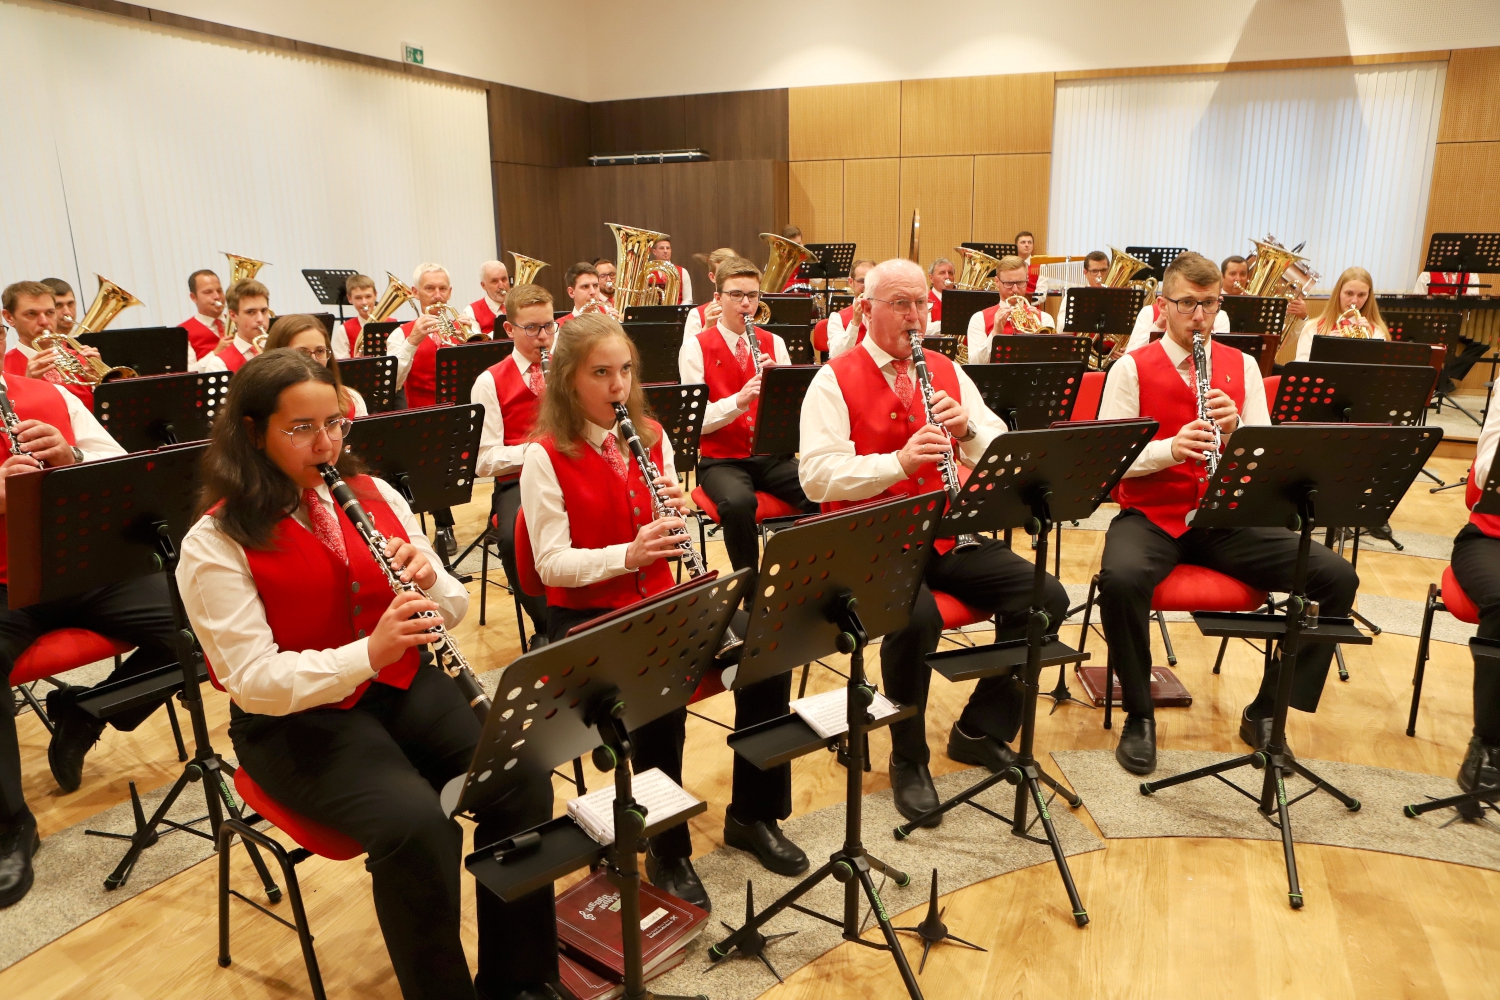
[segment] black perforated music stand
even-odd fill
[[[904,888],[911,877],[868,854],[862,843],[863,771],[868,731],[914,716],[917,706],[901,706],[896,714],[874,721],[867,712],[875,693],[864,674],[864,651],[868,640],[906,627],[931,549],[944,496],[935,493],[871,504],[802,520],[768,537],[739,665],[725,672],[725,683],[736,690],[777,676],[836,651],[850,655],[847,695],[847,732],[824,739],[795,713],[735,732],[728,740],[736,755],[764,770],[821,749],[837,747],[839,762],[847,769],[845,843],[828,861],[708,951],[711,962],[719,963],[736,951],[763,960],[767,938],[759,929],[784,910],[792,907],[840,927],[845,940],[861,941],[860,894],[864,892],[884,936],[885,945],[864,944],[890,952],[911,998],[922,996],[870,873],[877,870]],[[805,908],[797,901],[830,876],[844,884],[844,911],[838,920]]]
[[[991,290],[966,290],[950,288],[943,292],[942,305],[942,330],[949,334],[961,337],[966,337],[970,321],[973,315],[999,303],[999,292]]]
[[[552,768],[590,752],[599,770],[614,771],[616,794],[613,806],[615,841],[603,847],[566,815],[496,843],[480,847],[465,859],[465,867],[485,889],[509,902],[542,888],[573,871],[604,861],[619,892],[625,997],[675,1000],[651,993],[643,985],[638,853],[646,848],[646,839],[706,810],[706,802],[675,816],[653,817],[633,797],[631,732],[688,704],[704,672],[713,664],[721,636],[740,600],[749,569],[721,579],[711,574],[606,618],[580,632],[522,655],[507,667],[468,773],[445,787],[443,800],[450,813],[481,814],[517,784],[549,780]]]
[[[636,377],[643,383],[680,382],[678,355],[683,342],[683,324],[661,323],[632,323],[624,324],[625,330],[637,346],[643,370]]]
[[[1285,326],[1288,301],[1285,297],[1276,296],[1224,295],[1221,299],[1221,307],[1229,319],[1230,330],[1238,334],[1259,334],[1272,333],[1280,335]]]
[[[1268,377],[1273,373],[1275,357],[1279,348],[1280,338],[1276,333],[1213,333],[1212,340],[1236,349],[1255,358],[1263,377]],[[1153,329],[1152,340],[1158,339]]]
[[[807,266],[811,271],[808,277],[829,280],[847,276],[850,272],[858,244],[852,243],[807,243],[804,248],[818,255],[816,262],[809,261]]]
[[[1145,291],[1139,288],[1095,288],[1086,286],[1067,288],[1063,309],[1063,321],[1059,327],[1071,335],[1090,334],[1096,352],[1101,358],[1110,356],[1117,341],[1130,336],[1144,301]]]
[[[991,342],[990,364],[1008,364],[1046,362],[1086,361],[1093,348],[1093,342],[1089,336],[1075,336],[1068,334],[1018,334],[994,336]]]
[[[958,348],[962,338],[947,334],[924,334],[922,341],[925,350],[940,353],[951,361],[957,361]]]
[[[1014,242],[971,242],[961,242],[960,247],[977,250],[993,257],[1000,258],[1007,256],[1018,256],[1018,248]],[[944,296],[946,302],[947,291]]]
[[[469,404],[473,385],[480,374],[509,356],[515,350],[514,340],[491,340],[438,348],[436,352],[436,401],[438,405],[464,405]]]
[[[145,327],[82,333],[75,338],[83,345],[97,347],[104,363],[111,367],[130,367],[143,376],[185,373],[187,367],[188,347],[187,331],[180,327]]]
[[[1421,419],[1437,373],[1431,366],[1374,364],[1348,364],[1309,361],[1288,363],[1284,368],[1270,415],[1273,423],[1388,423],[1403,426],[1415,424]]]
[[[102,383],[94,388],[93,410],[96,417],[115,440],[129,452],[149,451],[160,446],[208,439],[213,421],[227,394],[231,374],[228,370],[127,379],[118,379]]]
[[[762,295],[762,300],[770,307],[770,319],[766,326],[795,326],[805,330],[809,329],[814,321],[814,305],[812,296],[805,293],[768,293]]]
[[[1451,357],[1459,341],[1463,322],[1463,314],[1456,312],[1422,312],[1397,308],[1389,309],[1382,307],[1380,316],[1386,323],[1391,340],[1447,346]]]
[[[988,408],[1003,420],[1011,431],[1048,428],[1053,422],[1070,420],[1086,365],[1080,360],[1024,363],[966,365],[963,369],[975,384]]]
[[[338,319],[342,322],[344,318],[344,306],[349,305],[345,286],[347,279],[359,273],[352,269],[303,269],[302,274],[321,305],[338,307]]]
[[[672,323],[681,328],[685,322],[687,314],[696,307],[690,304],[681,305],[640,305],[627,307],[623,318],[626,323]]]
[[[789,359],[793,365],[809,365],[814,363],[813,350],[811,340],[811,328],[804,324],[770,323],[758,328],[782,338],[786,348]]]
[[[394,408],[397,388],[395,383],[399,359],[392,355],[380,354],[339,360],[337,364],[341,381],[361,394],[366,404],[367,412],[371,414],[388,412]]]
[[[695,471],[699,460],[701,433],[708,395],[707,385],[702,383],[685,384],[672,382],[642,386],[648,408],[663,428],[671,444],[673,455],[673,466],[680,477]]]
[[[346,440],[346,447],[366,463],[369,473],[386,480],[401,494],[415,514],[464,504],[470,501],[484,412],[480,404],[461,406],[434,407],[369,416],[357,420]]]
[[[132,781],[131,794],[137,825],[128,850],[103,885],[108,891],[123,886],[142,850],[156,843],[161,826],[214,841],[226,813],[237,820],[242,814],[227,780],[236,771],[213,748],[198,686],[205,662],[185,612],[175,578],[180,542],[195,519],[197,469],[207,445],[190,443],[149,453],[17,473],[6,480],[9,571],[8,607],[19,609],[164,572],[176,625],[175,648],[181,675],[156,691],[156,698],[176,690],[192,721],[195,753],[148,822]],[[203,781],[211,830],[210,834],[165,818],[191,781]],[[272,903],[281,895],[257,849],[245,844]]]
[[[1187,248],[1173,247],[1127,246],[1124,252],[1145,262],[1150,266],[1132,277],[1138,280],[1154,278],[1159,282],[1163,281],[1164,271],[1177,256],[1187,252]]]
[[[1500,272],[1500,233],[1433,233],[1430,239],[1428,252],[1423,270],[1429,272],[1465,272],[1490,274]]]
[[[764,370],[754,437],[751,449],[752,455],[781,455],[794,454],[800,450],[800,419],[802,406],[810,383],[822,366],[816,365],[774,366]]]
[[[391,333],[402,326],[406,321],[396,320],[367,322],[362,329],[361,357],[387,355],[387,343]]]
[[[1310,352],[1310,361],[1368,365],[1393,365],[1432,368],[1432,345],[1391,340],[1361,339],[1337,336],[1314,335]]]
[[[1330,794],[1352,812],[1360,809],[1360,801],[1333,786],[1292,757],[1286,750],[1286,718],[1290,705],[1297,657],[1304,642],[1372,643],[1348,618],[1317,617],[1316,605],[1306,599],[1306,580],[1312,533],[1315,527],[1368,529],[1383,526],[1441,439],[1442,429],[1423,427],[1284,426],[1245,426],[1236,431],[1191,521],[1194,528],[1286,528],[1300,533],[1296,567],[1283,614],[1196,612],[1193,616],[1204,636],[1280,640],[1282,653],[1270,739],[1265,749],[1139,786],[1143,795],[1206,777],[1216,777],[1255,802],[1260,813],[1280,829],[1292,908],[1302,908],[1303,898],[1297,874],[1290,814],[1292,804],[1320,790]],[[1265,771],[1259,796],[1235,785],[1222,775],[1247,766]],[[1290,799],[1284,781],[1294,773],[1313,784],[1312,788]]]

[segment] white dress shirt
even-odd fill
[[[369,661],[367,637],[335,648],[297,652],[278,649],[242,545],[220,530],[216,517],[205,515],[186,534],[176,575],[188,617],[218,680],[242,709],[250,713],[280,716],[344,700],[362,683],[376,676]],[[466,613],[469,597],[465,587],[444,570],[409,506],[391,486],[377,478],[373,481],[421,554],[436,571],[437,581],[429,591],[449,629],[456,625]],[[333,518],[343,518],[324,485],[317,486],[318,499]],[[305,527],[311,527],[306,510],[300,506],[293,516]]]
[[[690,273],[684,268],[678,268],[681,284],[681,291],[680,304],[695,304]]]
[[[484,419],[476,468],[476,476],[508,476],[521,468],[528,446],[527,442],[509,446],[504,443],[504,420],[498,397],[498,390],[492,373],[487,369],[478,376],[471,390],[471,402],[484,406]],[[518,351],[514,351],[499,363],[514,365],[524,383],[532,364]]]
[[[336,323],[331,339],[332,356],[338,360],[345,360],[352,356],[348,336],[343,322]],[[356,314],[354,318],[358,325],[356,335],[362,330],[366,322]]]
[[[833,366],[825,365],[817,372],[810,385],[801,410],[799,476],[805,495],[814,502],[855,501],[873,497],[908,477],[896,452],[857,456],[851,434],[849,412]],[[971,468],[983,455],[992,440],[1006,431],[1005,423],[986,406],[979,391],[961,366],[955,366],[962,404],[967,409],[974,438],[958,445],[958,458]],[[868,337],[855,350],[866,350],[880,369],[888,385],[894,387],[895,375],[891,356]],[[920,392],[914,368],[907,368],[916,394]]]
[[[495,317],[494,329],[503,331],[504,313],[504,305],[503,301],[498,302],[492,299],[485,292],[484,299]],[[461,313],[462,318],[470,325],[472,330],[477,332],[480,328],[480,324],[474,310],[474,303],[469,303]],[[498,339],[499,334],[491,333]]]
[[[83,454],[83,461],[87,461],[120,456],[127,454],[124,448],[118,444],[76,395],[60,384],[52,384],[64,400],[74,436],[74,444]],[[23,345],[17,345],[24,351],[31,350]]]
[[[1151,342],[1151,334],[1154,327],[1153,304],[1148,302],[1138,314],[1126,348],[1126,353],[1145,346]],[[1212,333],[1224,333],[1231,332],[1229,317],[1227,311],[1221,308],[1215,316],[1212,328]]]
[[[703,321],[696,306],[687,313],[684,325],[683,339],[684,344],[693,339],[703,330]]]
[[[221,362],[218,368],[207,368],[203,366],[215,358],[215,351],[211,350],[200,359],[196,354],[190,339],[187,349],[188,362],[186,371],[193,372],[208,370],[224,370]],[[223,319],[223,315],[210,317],[200,313],[194,317],[212,332],[217,333],[213,324]]]
[[[422,342],[420,338],[415,345],[408,341],[409,333],[404,333],[402,326],[396,326],[387,337],[386,354],[396,357],[398,362],[396,376],[396,388],[401,389],[410,373],[414,357]]]
[[[343,390],[349,397],[353,404],[355,417],[367,416],[369,412],[365,401],[362,395],[356,390],[350,386],[344,385]]]
[[[1496,389],[1492,387],[1488,409],[1483,426],[1476,445],[1476,452],[1471,481],[1480,489],[1486,484],[1491,467],[1497,441],[1500,441],[1500,411],[1497,406]],[[1494,384],[1500,387],[1500,380]]]
[[[846,328],[842,315],[842,310],[834,312],[829,316],[827,330],[827,339],[829,350],[829,361],[854,348],[860,329],[864,327],[863,315],[855,326]]]
[[[1098,420],[1132,419],[1141,416],[1139,376],[1135,360],[1129,353],[1111,365],[1101,399]],[[1264,381],[1257,358],[1237,351],[1243,359],[1243,381],[1245,388],[1245,401],[1241,411],[1241,425],[1267,425],[1271,424],[1265,393]],[[1181,463],[1172,454],[1172,443],[1178,428],[1163,428],[1171,431],[1173,436],[1155,440],[1147,444],[1125,475],[1129,478],[1150,474]],[[1162,347],[1188,387],[1192,390],[1191,350],[1180,346],[1167,335],[1161,339]],[[1212,349],[1206,353],[1210,377],[1212,373]]]
[[[583,587],[631,572],[624,564],[629,541],[598,548],[580,548],[573,545],[565,500],[548,452],[537,443],[529,444],[522,469],[520,483],[521,497],[538,576],[546,586],[565,588]],[[587,420],[584,424],[585,445],[600,454],[605,435],[614,434],[627,463],[635,461],[619,432],[618,424],[605,429]],[[661,441],[662,467],[659,471],[670,481],[677,477],[669,438],[664,433]],[[650,504],[650,497],[644,497],[641,503]]]
[[[968,363],[975,364],[989,363],[991,354],[992,338],[1006,335],[993,331],[987,335],[984,331],[984,318],[983,311],[978,311],[971,316],[966,335]],[[1055,330],[1055,322],[1052,316],[1044,310],[1038,310],[1043,328]],[[996,326],[1002,326],[1004,319],[996,315]]]
[[[731,423],[747,410],[737,407],[736,396],[729,396],[722,399],[711,401],[706,405],[701,433],[707,435]],[[702,346],[698,338],[694,337],[683,344],[679,352],[679,370],[681,383],[685,385],[705,382]],[[774,334],[774,362],[779,365],[790,365],[791,361],[783,338]],[[737,341],[742,340],[743,334],[736,334],[719,321],[716,328],[732,355]]]
[[[1309,361],[1315,335],[1329,335],[1323,329],[1324,316],[1303,323],[1299,332],[1295,357],[1295,361]],[[1370,339],[1383,340],[1387,339],[1386,331],[1377,326],[1371,332]]]

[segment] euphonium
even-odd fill
[[[99,286],[98,293],[84,317],[75,324],[74,334],[103,331],[124,309],[144,304],[142,302],[113,282],[96,274]]]
[[[1363,314],[1358,307],[1351,306],[1342,313],[1335,319],[1330,335],[1355,339],[1371,339],[1373,328],[1371,323]]]
[[[1245,289],[1245,295],[1264,296],[1280,296],[1292,301],[1304,298],[1307,290],[1316,282],[1319,276],[1310,266],[1307,259],[1293,250],[1288,250],[1272,235],[1268,234],[1263,241],[1251,240],[1257,250],[1252,256],[1251,275]],[[1289,315],[1284,322],[1279,341],[1284,345],[1290,333],[1301,326],[1302,319]]]
[[[258,272],[267,262],[226,252],[222,252],[229,260],[231,266],[229,282],[226,287],[231,288],[240,281],[254,278]],[[225,321],[226,337],[233,338],[236,331],[236,324],[230,315]],[[264,335],[258,339],[258,347],[263,346]]]
[[[417,300],[411,288],[394,275],[387,271],[388,281],[386,289],[371,310],[356,339],[352,354],[355,358],[364,356],[364,326],[371,322],[387,322],[405,303]]]
[[[1010,311],[1007,318],[1014,330],[1021,334],[1037,334],[1046,329],[1040,318],[1040,310],[1035,307],[1025,295],[1015,295],[1003,300]]]
[[[36,351],[55,350],[55,368],[58,384],[93,386],[112,379],[137,377],[138,372],[128,367],[111,368],[97,358],[82,355],[83,346],[75,337],[49,332],[36,338],[32,345]],[[75,324],[74,334],[103,331],[124,309],[143,304],[126,290],[97,274],[99,292],[83,318]]]
[[[962,260],[962,266],[958,275],[954,280],[954,287],[960,290],[988,290],[992,287],[995,274],[1001,259],[975,249],[966,247],[954,247],[955,252],[959,254]]]
[[[522,255],[514,251],[509,251],[515,262],[515,271],[512,277],[512,285],[531,284],[540,270],[548,266],[546,262]]]
[[[1140,281],[1134,280],[1134,275],[1152,265],[1113,247],[1107,245],[1111,255],[1110,266],[1100,283],[1105,287],[1116,288],[1138,287],[1143,290],[1148,298],[1155,294],[1157,284],[1156,278],[1148,278]],[[1115,335],[1111,351],[1101,366],[1105,366],[1122,356],[1129,342],[1129,335]],[[1091,352],[1090,357],[1091,361],[1098,357]]]
[[[680,297],[680,277],[675,266],[667,262],[652,260],[649,254],[653,245],[668,234],[611,223],[606,223],[615,237],[617,245],[615,309],[623,316],[631,306],[663,304]],[[661,275],[665,287],[651,287],[652,275]]]

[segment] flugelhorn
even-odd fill
[[[1371,339],[1373,330],[1373,326],[1358,307],[1351,306],[1337,317],[1330,332],[1331,335],[1345,337],[1353,339]]]
[[[1041,319],[1040,310],[1032,304],[1028,297],[1018,294],[1005,299],[1004,303],[1010,311],[1006,318],[1017,334],[1039,334],[1046,328]]]
[[[533,283],[540,270],[550,265],[545,262],[520,254],[514,251],[509,251],[514,260],[515,270],[512,279],[512,286]]]
[[[435,317],[438,321],[439,331],[437,338],[439,346],[456,346],[490,339],[483,332],[468,333],[466,320],[446,302],[436,302],[426,310],[427,314]]]
[[[31,346],[38,351],[54,350],[56,354],[55,371],[59,384],[92,386],[118,378],[134,378],[139,373],[128,367],[109,367],[98,358],[84,355],[83,346],[75,337],[49,331],[36,338]],[[99,285],[99,291],[85,316],[75,324],[74,333],[79,334],[102,331],[125,309],[143,303],[115,283],[96,274]]]

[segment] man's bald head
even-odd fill
[[[865,275],[865,296],[868,301],[869,336],[882,349],[899,360],[910,356],[910,330],[926,330],[928,305],[926,275],[919,265],[909,260],[897,258],[879,263]],[[893,306],[892,301],[906,304],[904,309]]]
[[[900,296],[885,293],[892,287],[913,283],[920,287],[924,298],[926,290],[925,274],[919,265],[905,258],[896,258],[881,262],[867,272],[865,276],[866,297],[873,299],[877,296],[877,289],[885,289],[878,294],[879,298],[899,298]]]
[[[502,301],[510,286],[508,270],[503,262],[496,260],[491,260],[482,264],[480,271],[480,283],[489,298],[497,302]]]

